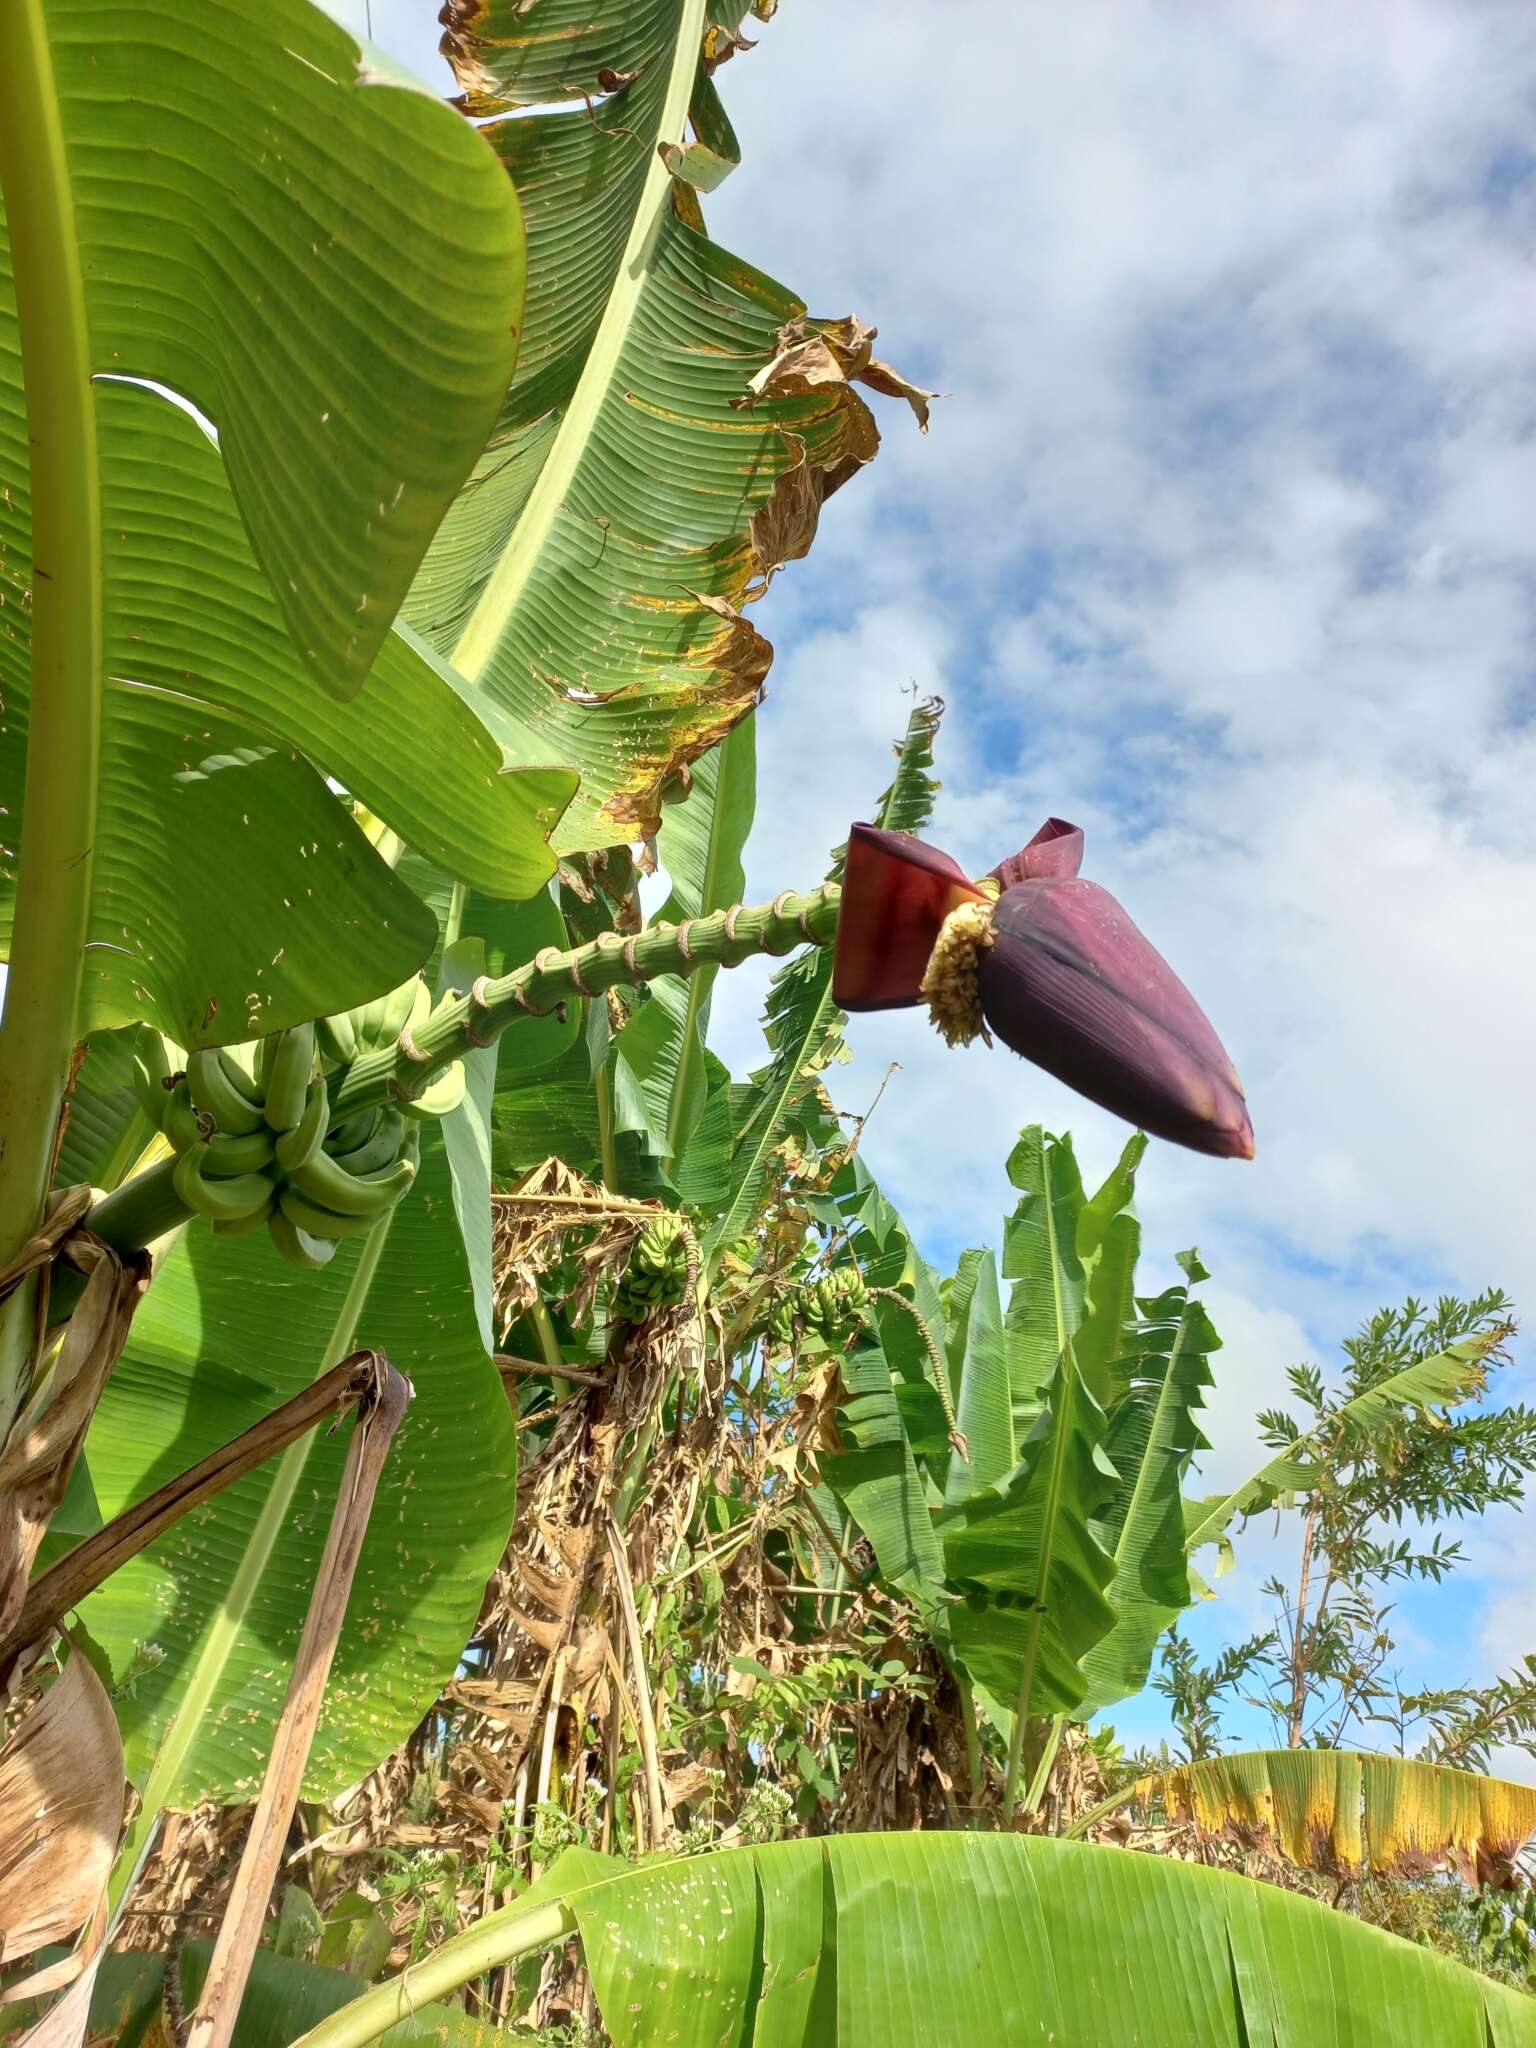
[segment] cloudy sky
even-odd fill
[[[712,232],[830,316],[856,310],[903,370],[948,394],[926,439],[888,406],[881,460],[830,506],[813,557],[780,577],[757,619],[779,648],[760,728],[762,801],[749,859],[753,894],[806,883],[883,784],[911,685],[948,701],[933,838],[980,871],[1021,844],[1050,811],[1086,826],[1088,872],[1114,891],[1197,993],[1243,1072],[1259,1140],[1253,1165],[1222,1164],[1154,1146],[1140,1184],[1151,1265],[1197,1241],[1225,1345],[1209,1421],[1212,1485],[1250,1469],[1255,1408],[1276,1397],[1287,1363],[1318,1358],[1379,1302],[1498,1284],[1536,1304],[1530,1189],[1535,1142],[1536,850],[1533,600],[1536,17],[1518,0],[1364,0],[1348,10],[1290,0],[1057,6],[978,0],[944,17],[920,0],[868,10],[794,0],[720,76],[744,165],[707,204]],[[897,1060],[866,1154],[935,1260],[998,1235],[1009,1134],[1031,1119],[1073,1131],[1088,1171],[1108,1169],[1119,1131],[1005,1051],[946,1054],[917,1013],[854,1022],[841,1099],[859,1108]],[[1468,1592],[1404,1603],[1405,1674],[1486,1678],[1536,1643],[1531,1535],[1512,1519],[1479,1535]],[[1268,1549],[1258,1536],[1196,1633],[1208,1645],[1249,1626]],[[375,35],[426,73],[436,35],[428,0],[373,0]],[[716,998],[719,1046],[739,1069],[757,1060],[759,983],[744,972]],[[1119,1715],[1130,1734],[1151,1732],[1156,1716]],[[1529,1352],[1507,1385],[1530,1391]]]

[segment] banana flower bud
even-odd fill
[[[1078,876],[1084,835],[1062,820],[1050,819],[1022,851],[975,882],[947,855],[906,834],[856,824],[850,833],[836,945],[833,997],[841,1008],[854,1012],[928,1004],[933,1021],[950,1044],[992,1035],[1087,1098],[1153,1135],[1215,1156],[1249,1158],[1254,1152],[1252,1128],[1239,1078],[1207,1018],[1172,970],[1107,890]]]

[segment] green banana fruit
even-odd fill
[[[304,1023],[289,1028],[280,1035],[268,1058],[265,1075],[265,1120],[272,1129],[280,1133],[292,1130],[299,1124],[304,1114],[314,1060],[315,1031],[312,1023]]]
[[[263,1128],[264,1120],[261,1105],[252,1102],[232,1081],[217,1049],[201,1049],[189,1053],[187,1061],[187,1081],[193,1104],[198,1110],[211,1117],[217,1130],[233,1136],[247,1135]]]
[[[216,1133],[208,1142],[208,1157],[203,1169],[210,1175],[221,1178],[229,1178],[252,1172],[259,1172],[273,1161],[275,1149],[273,1134],[264,1127],[258,1131],[238,1136]]]
[[[374,1107],[350,1114],[328,1130],[325,1140],[325,1147],[333,1156],[340,1157],[367,1143],[377,1130],[385,1114],[381,1107]]]
[[[278,1206],[267,1218],[267,1227],[274,1246],[287,1262],[302,1270],[317,1270],[327,1265],[335,1254],[338,1245],[334,1239],[315,1236],[294,1223]]]
[[[313,1237],[337,1239],[367,1233],[379,1221],[381,1212],[370,1215],[344,1214],[329,1210],[325,1206],[310,1200],[292,1183],[285,1183],[278,1192],[278,1210],[300,1230]]]
[[[406,1193],[415,1178],[416,1168],[408,1159],[398,1159],[381,1171],[360,1176],[352,1173],[322,1151],[292,1171],[291,1182],[302,1195],[322,1208],[342,1216],[374,1218],[395,1204]]]
[[[240,1237],[253,1233],[267,1226],[276,1208],[277,1188],[275,1183],[269,1182],[269,1200],[264,1206],[243,1217],[214,1219],[212,1225],[214,1233],[221,1236]]]
[[[209,1131],[193,1106],[187,1081],[184,1075],[167,1095],[165,1109],[161,1122],[161,1129],[176,1151],[183,1152],[206,1141]]]
[[[207,1178],[204,1171],[211,1148],[206,1142],[189,1148],[178,1157],[173,1173],[173,1182],[177,1195],[194,1213],[218,1220],[241,1220],[267,1207],[271,1200],[272,1183],[264,1173],[248,1173],[227,1179]]]
[[[391,1166],[401,1154],[405,1133],[405,1122],[398,1112],[391,1110],[380,1117],[372,1133],[359,1145],[345,1152],[332,1145],[327,1146],[328,1156],[353,1177]]]
[[[462,1061],[456,1061],[431,1080],[421,1094],[402,1105],[406,1115],[419,1119],[440,1118],[458,1107],[464,1099],[466,1084],[465,1070]]]
[[[256,1060],[257,1040],[219,1048],[220,1057],[226,1074],[232,1085],[252,1103],[259,1108],[263,1100],[263,1090],[257,1075]]]
[[[425,983],[418,974],[352,1015],[356,1025],[360,1049],[377,1050],[396,1041],[401,1031],[414,1021],[419,998],[424,997],[429,1009],[430,996]]]
[[[132,1057],[135,1096],[142,1111],[158,1129],[163,1131],[167,1112],[172,1081],[172,1071],[164,1039],[152,1027],[144,1026],[136,1035]]]
[[[297,1125],[277,1138],[275,1147],[278,1164],[289,1174],[306,1163],[319,1152],[324,1141],[329,1115],[328,1091],[324,1078],[318,1076],[309,1083],[303,1115]]]
[[[321,1055],[343,1066],[349,1065],[357,1054],[359,1042],[351,1011],[341,1013],[316,1020],[316,1038]]]

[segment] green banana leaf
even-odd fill
[[[971,1307],[978,1280],[981,1263],[988,1254],[981,1248],[970,1248],[960,1253],[955,1273],[940,1284],[940,1291],[945,1327],[945,1348],[950,1387],[957,1402],[962,1391]],[[992,1285],[996,1289],[996,1265],[994,1257]],[[1001,1309],[999,1304],[999,1338],[1001,1327]]]
[[[960,1596],[947,1615],[953,1650],[977,1684],[1021,1716],[1077,1710],[1087,1690],[1082,1661],[1114,1625],[1115,1615],[1105,1596],[1115,1566],[1098,1530],[1114,1489],[1117,1476],[1101,1450],[1104,1416],[1080,1377],[1069,1347],[1046,1388],[1039,1412],[1013,1473],[943,1509],[937,1524],[949,1589]]]
[[[1332,1750],[1284,1749],[1217,1756],[1139,1779],[1130,1796],[1141,1804],[1155,1798],[1169,1814],[1191,1819],[1206,1839],[1226,1838],[1263,1846],[1297,1865],[1337,1876],[1362,1872],[1420,1874],[1438,1867],[1453,1867],[1469,1885],[1509,1883],[1516,1856],[1536,1832],[1536,1788],[1396,1756]]]
[[[1494,1339],[1467,1339],[1385,1378],[1341,1406],[1337,1414],[1364,1430],[1407,1406],[1424,1411],[1451,1406],[1474,1395],[1486,1381],[1486,1355]],[[1316,1470],[1307,1457],[1311,1439],[1305,1435],[1266,1462],[1254,1475],[1230,1492],[1185,1501],[1186,1539],[1189,1556],[1209,1544],[1220,1544],[1224,1560],[1230,1560],[1229,1525],[1269,1506],[1284,1495],[1307,1492]]]
[[[952,1457],[946,1477],[946,1501],[956,1505],[971,1493],[1001,1481],[1018,1464],[1019,1450],[1010,1395],[996,1257],[990,1249],[965,1256],[973,1261],[968,1270],[963,1345],[960,1361],[957,1424],[969,1455]]]
[[[94,1033],[85,1043],[85,1054],[68,1101],[68,1111],[54,1180],[62,1188],[80,1183],[111,1189],[128,1172],[154,1133],[148,1119],[140,1113],[134,1088],[132,1059],[135,1031],[122,1030]]]
[[[1142,1318],[1115,1369],[1127,1389],[1109,1416],[1103,1447],[1118,1476],[1116,1489],[1099,1523],[1100,1539],[1111,1548],[1114,1572],[1106,1592],[1116,1620],[1083,1661],[1089,1689],[1078,1711],[1085,1717],[1145,1688],[1156,1644],[1170,1623],[1197,1597],[1190,1584],[1181,1487],[1192,1456],[1208,1447],[1194,1418],[1213,1379],[1208,1360],[1221,1343],[1204,1308],[1185,1285],[1141,1303]],[[1188,1253],[1190,1280],[1207,1276]]]
[[[705,1110],[709,1090],[704,1059],[710,993],[718,969],[703,968],[683,981],[661,980],[612,1044],[616,1128],[638,1130],[662,1162],[680,1162]],[[655,921],[677,925],[740,902],[745,886],[742,858],[755,806],[755,720],[746,719],[694,766],[691,791],[685,801],[666,808],[657,840],[657,855],[673,885]]]
[[[84,1027],[148,1015],[185,1043],[229,1041],[380,992],[420,960],[420,914],[343,814],[311,760],[384,803],[415,836],[462,854],[499,888],[524,891],[550,870],[542,842],[571,786],[568,774],[501,778],[502,754],[438,662],[402,639],[388,642],[382,695],[368,720],[336,703],[360,687],[433,530],[485,435],[511,370],[524,250],[515,202],[484,145],[426,94],[390,83],[349,37],[301,0],[164,0],[106,17],[86,0],[59,0],[46,14],[93,357],[105,549],[102,588],[70,594],[82,609],[102,609],[107,680]],[[0,676],[12,740],[0,753],[0,802],[19,817],[27,730],[29,527],[27,437],[8,246],[0,236]],[[195,404],[219,429],[219,448],[163,395],[121,378],[152,379]],[[449,800],[424,763],[438,744],[464,788]],[[0,874],[0,939],[8,929],[13,888]]]
[[[897,1209],[890,1203],[857,1153],[833,1184],[841,1221],[869,1286],[893,1290],[911,1303],[942,1357],[947,1346],[948,1328],[939,1274],[921,1255]],[[937,1370],[925,1336],[913,1314],[888,1298],[876,1298],[873,1311],[883,1350],[897,1379],[910,1387],[932,1386],[937,1395]],[[941,1479],[947,1462],[948,1448],[942,1429],[930,1460]]]
[[[1005,1320],[1005,1341],[1016,1438],[1022,1443],[1038,1413],[1042,1390],[1086,1315],[1086,1282],[1077,1244],[1077,1226],[1086,1200],[1070,1137],[1053,1138],[1036,1125],[1024,1130],[1006,1165],[1010,1181],[1020,1192],[1020,1200],[1004,1226],[1002,1276],[1012,1284]]]
[[[1086,1202],[1071,1142],[1030,1126],[1022,1135],[1007,1169],[1021,1197],[1006,1226],[1003,1269],[1014,1285],[1001,1331],[984,1315],[962,1379],[960,1428],[969,1456],[951,1461],[938,1528],[950,1590],[965,1597],[948,1612],[948,1631],[955,1654],[986,1694],[1023,1715],[1080,1710],[1087,1688],[1082,1662],[1117,1622],[1106,1595],[1115,1569],[1105,1522],[1116,1492],[1117,1472],[1105,1454],[1108,1359],[1120,1346],[1122,1302],[1138,1244],[1133,1220],[1125,1227],[1143,1140],[1133,1139],[1096,1197]],[[1088,1336],[1093,1377],[1081,1366],[1077,1347]]]
[[[364,1774],[414,1727],[452,1673],[473,1628],[483,1587],[506,1542],[514,1511],[516,1437],[497,1371],[484,1349],[441,1136],[427,1125],[418,1184],[377,1235],[346,1241],[324,1272],[298,1273],[284,1263],[263,1235],[232,1240],[190,1225],[158,1272],[91,1426],[86,1451],[102,1510],[109,1517],[256,1420],[355,1345],[381,1348],[415,1386],[415,1401],[389,1453],[306,1776],[307,1797],[326,1798]],[[147,1813],[208,1797],[240,1802],[258,1785],[335,1500],[346,1434],[310,1436],[193,1515],[84,1602],[84,1620],[119,1678],[135,1673],[117,1704],[130,1774],[144,1790]]]
[[[747,1091],[736,1084],[722,1061],[706,1047],[702,1058],[706,1087],[704,1109],[683,1153],[674,1163],[675,1184],[680,1201],[703,1216],[717,1215],[730,1200],[732,1163],[738,1135],[738,1114]]]
[[[1126,1333],[1136,1320],[1134,1285],[1141,1240],[1140,1224],[1134,1208],[1135,1178],[1149,1141],[1139,1131],[1128,1140],[1116,1165],[1098,1191],[1082,1207],[1076,1222],[1076,1250],[1086,1276],[1085,1313],[1073,1345],[1080,1371],[1098,1401],[1108,1410],[1127,1392],[1127,1383],[1116,1371]]]
[[[781,330],[804,315],[803,303],[704,236],[693,183],[715,183],[736,152],[701,62],[720,11],[699,0],[542,0],[536,18],[510,0],[454,11],[444,49],[523,203],[529,242],[529,289],[517,376],[479,467],[436,539],[407,604],[407,616],[478,690],[515,759],[564,759],[581,767],[582,789],[556,835],[561,849],[631,842],[657,829],[662,790],[754,709],[772,652],[742,613],[779,565],[808,547],[823,498],[874,455],[879,437],[870,411],[844,375],[754,380],[778,358]],[[682,146],[690,118],[700,144]]]
[[[522,1900],[452,1941],[404,1978],[374,1988],[300,2040],[294,2048],[360,2048],[419,1999],[443,1994],[476,1973],[579,1928],[604,2024],[616,2048],[714,2048],[721,2040],[770,2048],[865,2048],[872,2042],[936,2048],[967,2042],[1094,2048],[1119,2041],[1150,2048],[1518,2048],[1536,2041],[1536,2003],[1449,1960],[1294,1893],[1172,1859],[1017,1835],[909,1833],[793,1841],[631,1867],[572,1850]]]
[[[857,1346],[842,1362],[842,1376],[849,1395],[837,1414],[844,1451],[820,1457],[820,1475],[872,1545],[882,1576],[923,1602],[936,1601],[943,1589],[945,1569],[926,1489],[913,1454],[910,1431],[897,1397],[895,1380],[881,1347],[868,1342]]]
[[[558,1155],[567,1166],[595,1180],[602,1177],[602,1151],[592,1057],[585,1039],[580,1037],[552,1062],[525,1073],[518,1064],[516,1038],[521,1026],[507,1036],[512,1040],[500,1058],[493,1110],[493,1166],[496,1185],[505,1187],[549,1157]]]

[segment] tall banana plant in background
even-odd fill
[[[912,1306],[887,1302],[847,1368],[852,1396],[841,1418],[852,1449],[823,1463],[823,1474],[872,1544],[882,1569],[929,1607],[937,1638],[1009,1746],[1005,1805],[1020,1795],[1027,1747],[1048,1768],[1043,1717],[1086,1717],[1143,1687],[1157,1639],[1190,1599],[1182,1487],[1192,1456],[1204,1446],[1197,1421],[1218,1339],[1192,1287],[1206,1276],[1194,1254],[1184,1255],[1185,1282],[1139,1301],[1134,1291],[1140,1232],[1131,1199],[1146,1140],[1134,1137],[1102,1188],[1086,1195],[1070,1140],[1032,1127],[1022,1135],[1007,1168],[1020,1198],[1003,1236],[1002,1277],[1012,1285],[1004,1308],[994,1252],[966,1253],[953,1280],[941,1287],[861,1168],[849,1168],[833,1200],[867,1274],[883,1273]]]

